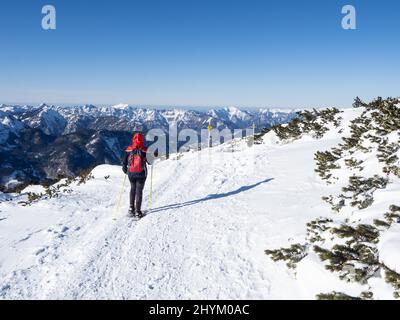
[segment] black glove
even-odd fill
[[[125,175],[127,172],[127,167],[122,167],[122,169]]]

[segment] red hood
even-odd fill
[[[144,143],[144,139],[142,134],[138,133],[136,133],[133,138],[132,141],[132,148],[134,149],[136,148],[145,149]]]

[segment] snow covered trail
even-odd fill
[[[306,224],[310,219],[330,214],[329,208],[319,199],[329,191],[314,173],[314,151],[327,149],[338,142],[336,135],[322,140],[303,139],[281,147],[272,142],[248,148],[244,141],[233,147],[226,145],[199,152],[187,153],[177,160],[172,159],[156,163],[154,179],[154,209],[144,218],[137,222],[126,216],[128,196],[127,186],[122,206],[116,221],[111,220],[123,178],[121,167],[101,165],[92,172],[95,178],[80,186],[73,186],[71,193],[47,200],[42,200],[29,207],[21,207],[16,200],[0,202],[0,298],[59,299],[277,299],[315,298],[314,293],[304,292],[287,269],[273,262],[265,255],[264,250],[283,246],[304,238]],[[144,206],[148,205],[149,183],[146,183]]]

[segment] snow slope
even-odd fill
[[[139,222],[126,217],[128,194],[126,186],[120,212],[114,211],[123,179],[121,168],[117,166],[101,165],[93,171],[94,178],[81,185],[73,184],[68,191],[56,198],[41,200],[26,208],[17,203],[25,198],[1,194],[0,213],[0,298],[7,299],[236,299],[313,299],[320,292],[335,290],[353,292],[360,290],[360,285],[341,282],[310,256],[299,265],[298,276],[281,264],[276,264],[264,253],[265,249],[285,246],[289,243],[301,242],[306,232],[305,225],[310,219],[331,214],[329,206],[320,198],[338,187],[325,185],[315,173],[314,153],[319,150],[326,150],[340,142],[340,135],[333,130],[320,140],[305,137],[290,144],[277,144],[274,135],[266,135],[264,144],[248,147],[245,141],[222,145],[212,149],[186,153],[174,159],[156,162],[154,169],[153,194],[153,209]],[[344,126],[361,111],[348,110],[342,114]],[[148,208],[150,181],[146,184],[144,204]],[[29,187],[26,191],[41,192],[40,187]],[[389,237],[384,240],[393,243],[397,238]]]

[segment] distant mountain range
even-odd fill
[[[16,106],[0,105],[0,190],[7,191],[13,191],[24,185],[32,183],[49,183],[61,177],[77,175],[82,171],[100,164],[119,164],[122,150],[130,143],[132,132],[139,130],[145,132],[153,128],[161,129],[167,134],[170,127],[174,127],[179,131],[183,129],[192,129],[198,132],[208,127],[207,121],[212,118],[213,127],[220,129],[243,129],[250,128],[255,124],[256,130],[287,122],[297,114],[293,111],[262,109],[254,111],[243,110],[233,107],[214,109],[205,112],[192,110],[176,109],[137,108],[129,105],[118,105],[106,107],[98,107],[91,105],[68,107],[43,104],[39,106]]]

